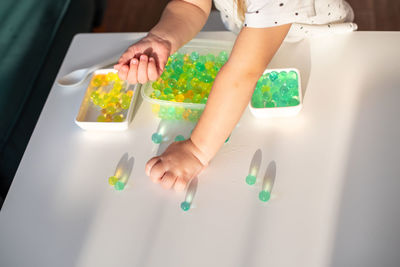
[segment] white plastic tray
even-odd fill
[[[97,118],[100,114],[100,108],[96,106],[91,102],[90,97],[93,89],[89,86],[86,90],[86,92],[81,104],[78,114],[74,122],[83,129],[86,130],[109,131],[120,131],[127,130],[132,119],[134,107],[139,93],[140,87],[139,85],[131,85],[127,84],[126,90],[133,90],[133,94],[129,108],[122,113],[125,119],[120,122],[98,122]],[[92,77],[98,74],[106,74],[110,72],[116,73],[117,71],[113,69],[101,69],[94,72]]]
[[[284,68],[282,69],[266,69],[263,74],[272,72],[273,71],[279,72],[284,71],[294,71],[297,73],[298,79],[298,88],[299,104],[296,106],[282,107],[260,108],[256,108],[252,106],[251,102],[250,100],[249,107],[249,108],[251,112],[254,116],[259,118],[276,117],[280,117],[295,116],[299,113],[303,106],[303,99],[301,87],[301,82],[300,73],[298,69],[294,68]]]

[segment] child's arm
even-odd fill
[[[238,36],[228,61],[221,69],[216,78],[203,113],[189,140],[173,143],[161,156],[151,159],[146,166],[146,172],[154,182],[158,182],[166,188],[174,187],[178,191],[183,189],[188,181],[197,175],[208,163],[214,156],[230,134],[240,118],[251,97],[257,81],[280,46],[290,28],[290,24],[268,28],[243,28]]]
[[[210,12],[211,6],[211,0],[172,0],[165,8],[158,24],[151,30],[147,36],[127,49],[114,67],[118,71],[120,78],[134,84],[138,82],[144,83],[150,80],[156,80],[162,72],[169,56],[191,39],[199,32],[204,25]]]

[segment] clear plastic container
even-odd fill
[[[162,119],[173,120],[185,120],[194,122],[198,120],[206,104],[194,103],[176,102],[172,101],[155,99],[150,97],[154,89],[152,87],[152,82],[149,82],[141,86],[142,97],[151,104],[153,113],[158,117]],[[229,54],[232,50],[233,44],[232,42],[213,40],[195,39],[177,51],[178,53],[189,54],[193,52],[198,52],[200,55],[213,54],[217,56],[220,52],[225,51]]]
[[[283,69],[266,69],[263,74],[270,73],[273,71],[280,72],[284,71],[288,72],[293,71],[297,73],[297,81],[298,101],[299,101],[298,105],[293,106],[271,107],[257,108],[252,105],[252,100],[249,104],[249,108],[252,114],[256,117],[262,118],[271,117],[279,117],[294,116],[298,114],[302,108],[303,104],[303,100],[301,86],[301,82],[300,73],[298,69],[292,68],[287,68]]]
[[[91,97],[92,92],[95,91],[96,87],[92,86],[93,79],[97,74],[117,73],[117,71],[113,69],[101,69],[94,72],[81,104],[78,114],[74,122],[83,129],[88,130],[113,131],[120,131],[128,129],[129,124],[132,119],[134,107],[139,93],[139,89],[140,89],[138,85],[131,85],[126,82],[122,82],[123,86],[122,92],[126,92],[131,89],[133,92],[128,109],[124,109],[120,112],[113,114],[116,115],[122,115],[122,121],[98,121],[98,117],[102,115],[102,108],[93,104]]]

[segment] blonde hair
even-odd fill
[[[239,19],[243,22],[244,20],[245,13],[247,9],[246,2],[246,0],[234,0],[237,6],[237,14]]]

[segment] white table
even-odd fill
[[[185,195],[163,190],[144,175],[144,164],[154,153],[155,148],[149,137],[157,129],[159,120],[153,117],[148,104],[139,99],[140,106],[128,131],[119,133],[97,133],[81,131],[74,123],[86,85],[73,89],[60,88],[54,84],[0,214],[0,266],[69,266],[219,266],[274,266],[398,266],[400,241],[400,122],[400,33],[357,32],[349,35],[340,35],[308,40],[295,44],[284,44],[269,67],[297,67],[301,72],[305,89],[304,108],[297,117],[262,120],[254,118],[247,109],[228,144],[223,147],[210,166],[201,176],[191,210],[184,212],[178,207]],[[59,72],[59,77],[76,68],[82,67],[121,51],[142,34],[83,34],[75,37]],[[243,182],[256,149],[262,150],[262,162],[258,178],[262,178],[268,163],[276,162],[276,178],[271,201],[265,204],[258,200],[260,181],[252,188]],[[112,175],[119,160],[125,152],[134,157],[133,170],[126,189],[119,193],[107,184],[107,177]],[[199,37],[233,40],[234,36],[226,32],[200,33]]]

